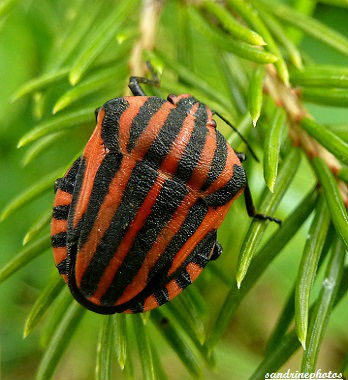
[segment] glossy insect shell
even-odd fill
[[[153,309],[172,299],[196,279],[210,259],[215,259],[222,249],[216,239],[216,232],[232,203],[242,192],[246,184],[246,176],[238,158],[223,136],[216,129],[216,124],[208,107],[189,95],[168,96],[169,102],[157,97],[137,96],[112,99],[97,110],[97,125],[81,156],[64,176],[56,181],[56,194],[53,211],[52,234],[52,243],[56,265],[76,300],[92,311],[104,314],[120,312],[141,312]]]

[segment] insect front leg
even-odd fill
[[[144,77],[131,76],[130,78],[128,86],[134,96],[146,96],[145,92],[143,90],[140,85],[140,83],[146,84],[158,87],[160,83],[159,79],[153,67],[150,62],[147,61],[146,63],[149,70],[152,76],[152,80]]]

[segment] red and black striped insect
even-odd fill
[[[139,84],[144,78],[131,77],[129,86],[134,96],[123,97],[112,99],[96,110],[97,125],[82,154],[63,177],[56,181],[56,195],[53,209],[52,242],[56,266],[78,302],[94,312],[108,314],[120,312],[133,313],[151,310],[171,300],[196,279],[209,261],[217,259],[223,250],[217,240],[217,230],[234,200],[244,192],[248,214],[253,217],[280,222],[274,218],[255,213],[244,169],[241,164],[244,155],[235,153],[217,129],[211,109],[190,95],[168,96],[167,101],[161,98],[145,95]]]

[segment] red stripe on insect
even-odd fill
[[[83,275],[93,257],[97,247],[104,234],[109,227],[115,212],[119,206],[130,175],[135,165],[137,160],[141,160],[155,139],[170,112],[173,107],[170,103],[165,103],[159,110],[150,120],[147,126],[138,140],[136,147],[132,152],[132,156],[126,154],[122,161],[120,168],[113,179],[109,187],[109,191],[103,203],[99,209],[98,215],[89,236],[88,240],[79,251],[76,263],[76,283],[79,288]],[[137,144],[143,148],[136,153]]]
[[[213,120],[213,116],[212,112],[208,106],[204,107],[206,108],[207,116],[207,125],[211,125],[215,127],[214,128],[216,127],[216,123]]]
[[[159,305],[154,295],[151,295],[145,299],[144,306],[144,312],[147,311],[157,308]]]
[[[179,101],[183,99],[192,97],[193,96],[189,94],[173,95],[174,94],[168,96],[168,97],[172,103],[172,104],[176,105]]]
[[[182,127],[180,131],[176,137],[173,143],[170,151],[163,161],[159,169],[171,175],[175,173],[180,160],[190,140],[195,124],[195,118],[193,115],[197,110],[199,105],[197,102],[191,109],[189,113],[183,123]]]
[[[88,142],[84,151],[83,156],[86,161],[86,166],[85,175],[83,179],[79,197],[75,208],[75,212],[73,222],[74,229],[85,212],[87,208],[90,197],[93,187],[96,174],[104,158],[108,151],[104,144],[101,134],[102,128],[102,122],[105,115],[105,110],[102,108],[99,112],[98,117],[98,121],[97,126]]]
[[[226,141],[227,149],[227,155],[226,163],[224,168],[217,179],[210,185],[206,192],[208,194],[210,194],[216,191],[226,185],[228,181],[232,178],[233,174],[233,168],[235,164],[239,166],[241,166],[241,164],[238,158],[233,150],[227,142]]]
[[[178,284],[175,279],[171,281],[165,286],[168,292],[169,301],[170,300],[171,300],[183,291],[183,287],[182,289]]]
[[[161,107],[151,118],[146,127],[141,134],[137,140],[134,148],[132,151],[132,155],[136,160],[141,160],[147,152],[151,145],[154,141],[159,133],[166,120],[174,106],[168,102],[165,102]]]
[[[66,220],[62,220],[54,219],[52,220],[51,235],[55,235],[62,232],[66,232],[68,227],[68,221]]]
[[[186,266],[186,270],[189,275],[190,275],[191,281],[192,282],[194,282],[202,271],[204,269],[200,267],[200,266],[196,264],[191,262]]]
[[[67,258],[67,248],[65,247],[56,247],[58,248],[53,248],[54,254],[54,260],[56,265],[57,265],[62,261]]]
[[[165,181],[165,176],[159,176],[147,195],[142,205],[138,211],[135,217],[129,226],[126,233],[113,257],[104,272],[99,282],[97,290],[89,299],[91,301],[100,305],[100,299],[107,290],[111,284],[115,274],[132,247],[134,240],[137,234],[150,214],[153,206],[160,192]],[[115,305],[118,305],[127,301],[137,294],[124,292],[125,296],[124,297],[120,297]]]
[[[108,193],[105,197],[103,202],[99,209],[97,217],[88,238],[87,242],[81,247],[77,256],[76,265],[76,274],[75,272],[77,286],[79,287],[84,273],[93,257],[97,247],[106,231],[108,229],[116,211],[119,206],[131,172],[137,162],[129,156],[125,156],[122,161],[120,168],[110,184]]]
[[[196,195],[189,193],[184,199],[176,211],[171,219],[162,230],[156,240],[151,249],[147,254],[140,269],[130,284],[128,285],[123,294],[118,300],[117,304],[120,304],[131,299],[130,295],[136,295],[146,287],[148,280],[148,275],[151,269],[156,263],[164,252],[167,246],[176,233],[179,231],[188,214],[190,207],[196,199]]]
[[[148,252],[140,269],[117,302],[116,305],[126,302],[146,287],[149,272],[163,253],[170,241],[179,230],[187,215],[191,206],[198,196],[195,192],[191,192],[183,200],[171,219],[162,230],[157,238],[150,251]],[[176,172],[177,166],[184,151],[190,139],[196,119],[192,116],[196,111],[199,105],[197,102],[192,108],[190,113],[186,116],[181,129],[172,145],[171,150],[163,161],[159,169],[161,172],[165,171],[169,178]]]
[[[179,286],[175,279],[168,283],[165,287],[168,293],[168,300],[170,301],[182,292],[184,289]],[[186,266],[186,270],[190,277],[192,283],[195,281],[203,270],[200,266],[194,263],[190,263]],[[145,299],[144,304],[144,312],[157,308],[159,305],[154,295],[153,294]]]
[[[199,161],[195,167],[191,177],[187,184],[189,186],[196,189],[200,189],[204,183],[208,175],[212,161],[213,161],[214,154],[216,147],[216,132],[215,128],[211,127],[207,127],[208,131],[203,149],[200,156]]]
[[[62,205],[70,205],[72,201],[72,194],[65,192],[59,189],[58,188],[56,195],[54,203],[54,207]]]
[[[225,216],[232,201],[225,205],[216,209],[209,208],[208,212],[199,227],[192,236],[188,239],[175,256],[172,262],[172,264],[168,272],[168,277],[172,274],[179,268],[189,255],[196,246],[212,228],[217,229],[222,222]]]
[[[131,106],[126,109],[121,116],[119,122],[119,134],[118,139],[121,153],[126,154],[127,152],[127,145],[129,140],[132,123],[135,117],[139,112],[141,108],[147,100],[149,98],[146,96],[140,96],[138,97],[132,97],[129,99],[126,98],[131,105]]]

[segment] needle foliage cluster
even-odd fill
[[[129,75],[130,60],[144,32],[144,6],[151,6],[151,1],[129,0],[41,0],[37,1],[3,0],[0,4],[1,54],[4,88],[0,91],[7,111],[0,111],[4,131],[3,150],[2,179],[9,178],[1,200],[3,228],[16,239],[23,231],[21,248],[8,238],[4,239],[0,281],[7,291],[0,294],[9,299],[1,307],[2,326],[24,320],[24,341],[17,341],[17,347],[2,347],[2,354],[9,372],[28,378],[29,373],[15,372],[16,365],[28,366],[31,378],[39,380],[94,378],[98,380],[142,377],[146,380],[178,379],[188,375],[212,379],[238,378],[263,379],[265,374],[286,368],[310,373],[322,365],[318,358],[330,320],[344,320],[341,299],[347,296],[347,275],[348,219],[347,214],[348,152],[347,117],[345,113],[348,103],[348,39],[344,34],[348,4],[346,0],[304,1],[249,0],[201,1],[166,0],[156,5],[159,12],[154,41],[142,49],[141,62],[150,61],[160,76],[160,88],[146,88],[147,93],[165,98],[170,93],[190,93],[231,121],[248,140],[260,159],[260,164],[249,155],[245,165],[259,212],[280,217],[283,221],[281,228],[271,223],[248,219],[241,199],[236,201],[219,232],[224,251],[220,259],[208,266],[196,283],[167,305],[142,315],[95,315],[74,301],[53,265],[49,232],[54,180],[62,175],[81,152],[94,126],[94,110],[109,99],[124,95]],[[338,372],[347,368],[347,338],[337,345],[344,351],[323,364]],[[244,142],[220,120],[218,127],[235,150],[248,152]],[[6,362],[7,352],[13,359]],[[35,365],[27,365],[30,357]]]

